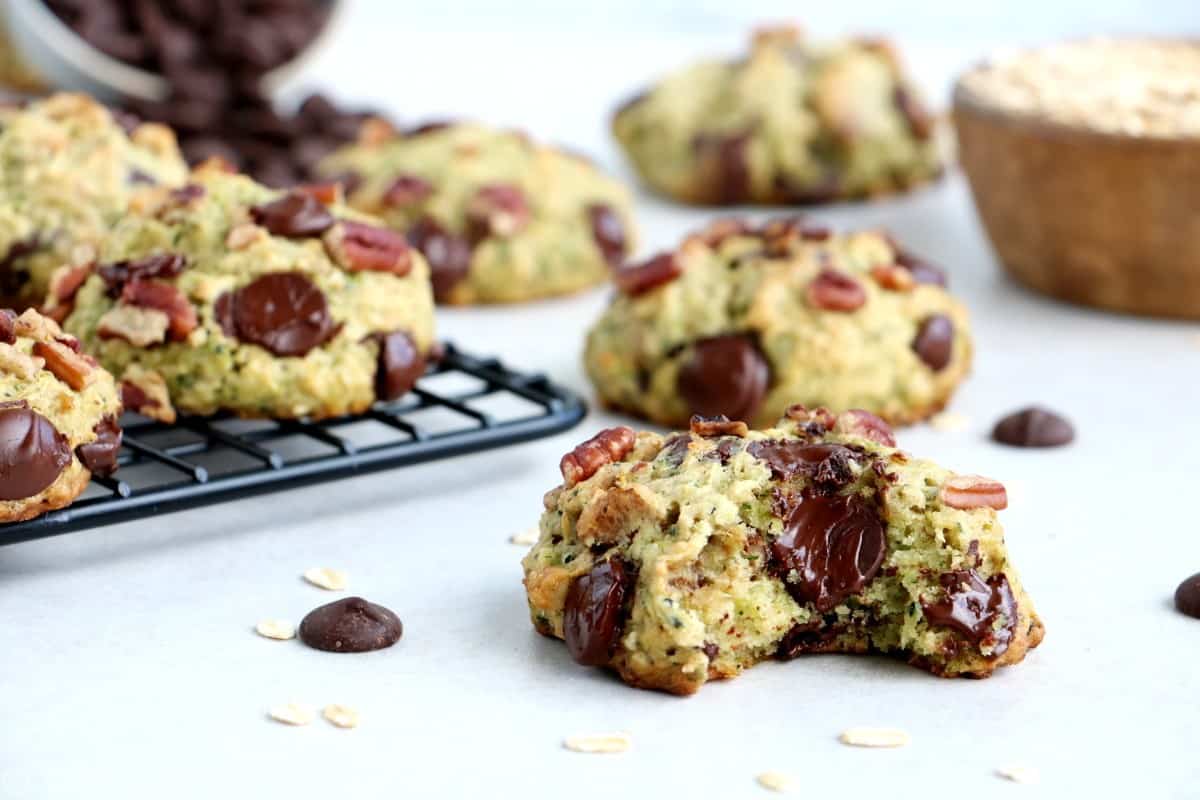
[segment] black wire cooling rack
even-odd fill
[[[510,369],[496,359],[472,356],[447,343],[444,356],[418,383],[417,387],[395,404],[377,406],[365,414],[315,422],[197,418],[181,418],[172,426],[129,415],[122,420],[124,435],[119,470],[113,478],[94,477],[88,490],[70,507],[24,522],[0,525],[0,545],[4,545],[387,469],[496,448],[548,436],[574,427],[586,413],[585,401],[540,374],[528,375]]]

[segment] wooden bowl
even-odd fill
[[[1009,274],[1028,287],[1066,301],[1120,311],[1159,316],[1200,318],[1200,138],[1153,138],[1100,131],[991,107],[964,89],[961,79],[954,92],[953,117],[959,141],[960,159],[989,238]]]

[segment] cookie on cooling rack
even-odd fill
[[[147,194],[105,239],[95,262],[56,271],[47,307],[66,317],[65,327],[85,342],[85,349],[124,381],[130,406],[164,420],[175,412],[205,416],[224,410],[243,417],[324,418],[362,412],[376,401],[398,399],[422,376],[433,341],[433,306],[426,262],[401,236],[342,206],[335,186],[308,187],[281,194],[212,162],[197,169],[183,188]]]
[[[523,562],[531,620],[539,633],[564,639],[573,658],[583,665],[611,667],[630,685],[690,695],[709,679],[728,678],[763,660],[812,653],[889,653],[941,676],[986,677],[999,667],[1020,662],[1043,638],[1043,627],[1007,553],[997,511],[1007,506],[1005,487],[989,479],[955,473],[897,450],[886,423],[862,411],[834,415],[795,407],[771,429],[756,431],[724,419],[696,419],[688,432],[665,436],[619,428],[603,431],[562,458],[563,483],[545,496],[539,539]]]
[[[574,292],[604,282],[634,249],[631,199],[626,189],[581,157],[534,143],[520,131],[496,130],[472,122],[424,126],[406,134],[379,135],[369,128],[366,140],[337,152],[320,165],[323,173],[346,181],[351,205],[380,217],[423,252],[430,266],[437,301],[452,304],[517,302]]]
[[[19,315],[9,309],[0,311],[0,522],[22,521],[68,505],[84,491],[92,474],[108,475],[116,470],[122,432],[117,421],[122,406],[113,378],[90,357],[80,352],[78,340],[62,331],[56,322],[30,309]]]

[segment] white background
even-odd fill
[[[1197,797],[1200,793],[1196,740],[1200,624],[1171,610],[1175,584],[1200,568],[1200,529],[1195,510],[1200,463],[1200,325],[1105,315],[1032,296],[1001,276],[980,230],[959,174],[941,184],[902,200],[819,209],[813,216],[841,227],[887,225],[909,246],[943,264],[974,313],[977,367],[951,406],[970,420],[968,430],[952,434],[922,426],[900,432],[902,446],[953,467],[1004,479],[1013,502],[1003,516],[1013,557],[1049,630],[1044,644],[1023,663],[982,682],[942,680],[884,658],[824,656],[764,665],[686,700],[635,690],[571,662],[561,644],[536,636],[528,624],[513,533],[534,523],[562,452],[615,418],[595,413],[576,431],[539,444],[0,549],[0,800],[104,798],[766,797],[752,776],[768,769],[794,774],[798,796],[833,797]],[[897,31],[917,75],[939,101],[955,72],[993,47],[1092,31],[1197,32],[1194,3],[760,3],[634,3],[423,4],[357,0],[337,37],[301,82],[387,108],[405,120],[453,114],[524,126],[543,139],[570,143],[632,181],[606,134],[607,111],[643,81],[702,53],[737,50],[750,20],[801,15],[814,32],[860,29]],[[588,393],[578,359],[584,329],[604,305],[605,291],[517,308],[446,311],[442,332],[466,348],[497,354]],[[352,591],[394,608],[406,622],[405,638],[390,651],[335,656],[254,636],[251,626],[262,617],[293,619],[333,597],[300,581],[302,570],[319,564],[349,570]],[[985,433],[999,415],[1034,401],[1064,410],[1078,423],[1078,443],[1058,451],[1013,451],[989,443]],[[267,707],[293,699],[314,706],[343,702],[363,712],[362,727],[346,732],[322,722],[294,730],[266,720]],[[645,251],[663,248],[712,215],[640,197]],[[835,742],[843,727],[871,724],[899,726],[913,734],[909,748],[886,752],[849,749]],[[613,729],[631,732],[635,749],[623,756],[585,756],[561,750],[563,736]],[[1042,786],[1014,786],[993,775],[1008,763],[1040,769]]]

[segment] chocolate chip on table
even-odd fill
[[[398,616],[389,609],[359,597],[349,597],[319,607],[310,612],[303,618],[298,631],[301,641],[315,649],[331,652],[364,652],[382,649],[393,645],[402,637],[403,625]]]
[[[884,527],[877,510],[859,495],[841,496],[823,496],[807,493],[792,503],[785,516],[783,533],[771,543],[771,570],[783,580],[788,590],[799,603],[812,603],[818,612],[825,613],[865,587],[878,572],[885,554],[886,542]]]
[[[67,440],[48,419],[26,405],[5,405],[0,407],[0,501],[15,501],[35,496],[51,485],[71,461],[71,452]]]
[[[271,202],[250,208],[250,213],[253,220],[274,235],[292,238],[302,238],[319,236],[335,224],[335,219],[327,207],[306,192],[293,191]]]
[[[993,658],[1001,655],[1008,649],[1017,620],[1017,605],[1009,584],[1003,572],[984,580],[973,568],[944,573],[939,580],[945,592],[944,599],[934,602],[920,601],[926,619],[931,625],[947,627],[957,631],[977,644],[989,644]],[[994,621],[1002,615],[1004,625],[997,629]]]
[[[118,468],[117,457],[121,447],[123,433],[115,416],[110,415],[103,418],[95,427],[96,439],[90,443],[79,445],[76,449],[76,454],[83,466],[94,474],[104,476],[112,475]],[[124,400],[124,388],[121,394]]]
[[[261,346],[278,356],[302,356],[332,338],[339,328],[330,317],[326,298],[319,288],[304,274],[292,272],[276,272],[263,275],[247,285],[218,299],[216,311],[219,323],[227,333],[233,332],[240,340]]]
[[[426,362],[410,335],[405,330],[378,335],[379,349],[376,383],[376,393],[378,400],[391,401],[399,398],[411,390],[419,378],[425,374]]]
[[[610,267],[615,268],[622,264],[626,255],[627,239],[625,229],[621,218],[612,207],[605,204],[595,204],[588,206],[587,211],[593,239]]]
[[[771,377],[770,365],[750,335],[730,334],[701,340],[692,345],[690,358],[681,366],[677,381],[677,388],[692,413],[704,416],[724,415],[733,420],[752,421],[766,393]]]
[[[431,281],[435,299],[442,301],[447,299],[452,289],[468,275],[472,256],[471,247],[467,240],[447,230],[434,219],[427,217],[420,220],[407,231],[408,241],[424,255],[430,267]]]
[[[946,315],[936,314],[922,320],[911,346],[922,362],[935,372],[942,370],[949,364],[952,358],[955,332],[953,323]]]
[[[675,253],[663,252],[640,264],[624,266],[614,271],[613,280],[618,289],[626,295],[637,296],[657,287],[673,281],[683,273],[683,267]]]
[[[992,438],[999,443],[1020,447],[1054,447],[1064,445],[1073,441],[1075,433],[1072,425],[1067,419],[1049,410],[1038,407],[1029,407],[1005,416],[997,422],[992,432]]]
[[[1186,579],[1177,587],[1174,597],[1175,605],[1178,611],[1188,616],[1200,619],[1200,572]]]
[[[564,606],[563,629],[565,642],[569,652],[576,662],[589,666],[599,666],[607,663],[620,636],[623,625],[622,613],[632,579],[620,559],[610,558],[597,564],[587,573],[573,579],[568,588]]]

